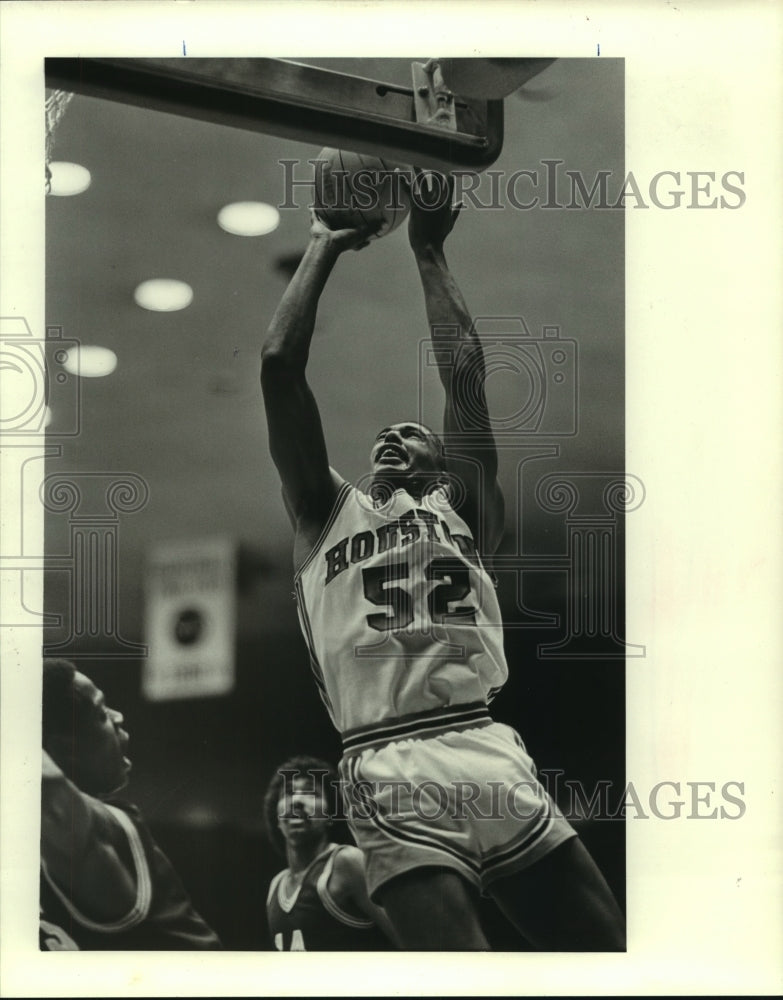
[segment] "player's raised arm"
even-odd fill
[[[409,224],[409,238],[417,263],[424,292],[427,316],[440,376],[446,395],[444,422],[447,468],[465,487],[465,499],[458,511],[473,532],[480,551],[489,555],[496,550],[503,532],[504,502],[497,480],[497,451],[490,423],[485,393],[485,367],[483,351],[466,304],[446,262],[443,246],[457,219],[459,208],[452,208],[453,181],[446,182],[442,175],[435,175],[430,189],[422,172],[418,171]]]
[[[318,408],[305,374],[319,299],[338,256],[347,249],[358,249],[366,243],[369,234],[355,229],[331,231],[313,215],[310,239],[302,261],[290,282],[275,313],[262,348],[261,382],[267,418],[271,454],[282,480],[288,511],[298,531],[319,530],[327,518],[335,498],[336,488],[330,471]]]
[[[42,775],[41,845],[43,862],[51,879],[82,913],[95,920],[108,921],[122,919],[132,913],[137,902],[138,890],[133,864],[124,855],[128,850],[126,834],[102,802],[82,792],[69,780],[47,752],[43,751]]]

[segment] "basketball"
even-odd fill
[[[401,164],[368,155],[325,147],[315,162],[315,211],[322,222],[333,230],[348,228],[367,228],[374,230],[372,238],[376,239],[388,234],[403,222],[410,210],[410,184],[412,176],[411,168]]]

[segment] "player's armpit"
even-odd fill
[[[481,554],[485,556],[491,556],[496,552],[502,540],[505,529],[505,501],[499,485],[496,481],[487,488],[486,502],[482,499],[483,505],[479,512],[479,526],[478,547]]]
[[[492,463],[489,468],[485,465],[480,454],[472,455],[469,448],[459,445],[459,456],[449,455],[447,446],[446,468],[449,474],[456,482],[454,494],[462,500],[454,503],[454,508],[470,528],[479,553],[483,556],[492,556],[497,550],[504,534],[505,520],[505,501],[495,475],[497,467]]]
[[[281,488],[281,494],[284,506],[289,519],[294,527],[296,526],[296,518],[294,510],[288,497],[284,485]]]
[[[330,467],[330,474],[332,482],[334,488],[336,493],[342,488],[346,481],[334,468]]]
[[[287,494],[284,485],[281,489],[281,494],[284,506],[291,522],[295,527],[297,522],[295,510]],[[329,471],[332,485],[336,495],[340,490],[346,481],[336,470],[330,467]]]

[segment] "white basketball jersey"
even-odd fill
[[[346,482],[340,490],[329,519],[315,547],[296,574],[296,592],[301,627],[309,647],[316,680],[336,728],[344,735],[356,729],[409,715],[460,705],[486,703],[507,680],[500,611],[493,583],[483,567],[469,528],[451,507],[442,489],[418,501],[400,488],[386,504],[377,507],[369,497]]]

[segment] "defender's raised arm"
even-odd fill
[[[45,749],[42,756],[41,837],[42,862],[54,883],[70,891],[73,903],[86,915],[97,920],[118,920],[132,914],[138,893],[133,865],[126,862],[123,851],[128,852],[128,839],[124,829],[102,802],[80,791],[65,775]]]

